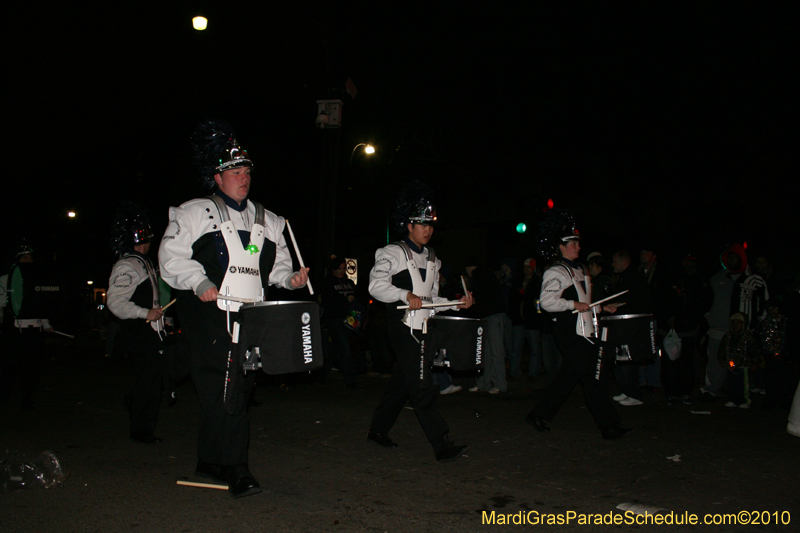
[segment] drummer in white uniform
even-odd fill
[[[421,182],[415,181],[406,186],[398,199],[395,217],[398,224],[397,230],[408,233],[403,240],[377,250],[375,263],[370,273],[369,292],[376,299],[386,303],[388,339],[397,358],[388,389],[373,416],[368,437],[369,441],[387,448],[397,447],[388,434],[409,397],[426,436],[433,447],[436,458],[439,462],[453,461],[465,453],[469,447],[455,445],[449,438],[449,427],[437,409],[438,388],[433,384],[430,361],[422,355],[421,344],[425,338],[426,320],[437,311],[471,307],[473,300],[469,292],[457,306],[422,308],[423,303],[438,303],[447,301],[438,296],[440,261],[428,244],[433,233],[436,214],[430,189]],[[408,304],[408,311],[396,309],[401,304]]]
[[[240,302],[222,299],[225,295],[253,301],[260,299],[269,284],[288,289],[302,288],[308,281],[307,268],[292,272],[292,261],[283,234],[285,220],[247,198],[250,191],[252,162],[247,153],[239,144],[231,127],[225,122],[207,121],[198,125],[193,140],[196,163],[208,188],[217,187],[213,196],[191,200],[169,211],[169,223],[159,249],[159,259],[163,280],[177,291],[178,314],[191,349],[190,370],[200,400],[201,410],[196,475],[228,483],[231,495],[236,498],[260,492],[260,485],[249,471],[248,454],[250,430],[247,407],[253,388],[253,373],[244,379],[240,369],[227,367],[231,338],[228,331],[228,313],[232,324],[240,307]]]

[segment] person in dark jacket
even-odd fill
[[[328,272],[325,278],[321,295],[321,305],[324,311],[323,315],[330,335],[330,357],[325,360],[325,373],[333,367],[338,368],[343,374],[345,386],[352,389],[357,388],[356,370],[351,350],[351,339],[354,331],[352,322],[348,328],[347,319],[356,304],[355,291],[355,284],[346,275],[346,265],[343,259],[333,256],[328,266]]]
[[[620,251],[613,255],[612,266],[616,276],[616,281],[611,292],[615,294],[627,290],[628,292],[615,299],[612,304],[625,303],[624,314],[652,314],[652,309],[649,294],[649,287],[644,276],[634,268],[631,267],[631,255],[626,251]],[[643,404],[643,396],[640,385],[640,375],[639,369],[641,365],[630,362],[624,362],[615,364],[614,374],[621,393],[613,398],[622,405],[631,406]]]

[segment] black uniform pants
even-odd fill
[[[162,344],[157,334],[148,324],[141,328],[137,328],[133,331],[126,331],[123,323],[123,331],[122,338],[125,344],[125,349],[130,358],[133,369],[134,382],[130,391],[125,397],[125,403],[130,416],[130,431],[132,435],[147,436],[153,436],[158,418],[163,389],[163,380],[164,364],[162,350]]]
[[[567,320],[565,325],[557,324],[555,331],[555,341],[562,355],[562,364],[559,372],[548,386],[542,398],[532,411],[532,415],[551,422],[578,382],[582,385],[589,409],[598,428],[604,430],[620,425],[619,416],[609,396],[606,367],[601,368],[599,379],[596,379],[598,355],[598,345],[589,342],[575,333],[574,320]]]
[[[409,398],[427,438],[437,453],[447,445],[445,436],[449,431],[448,426],[437,408],[438,386],[434,385],[428,360],[421,361],[420,344],[411,336],[409,328],[401,324],[387,327],[389,342],[397,358],[388,389],[384,395],[372,418],[371,431],[389,433],[405,403]],[[414,334],[418,339],[423,340],[422,330],[415,330]]]
[[[179,300],[179,312],[190,352],[189,365],[190,374],[198,394],[201,411],[197,445],[198,461],[226,467],[247,464],[250,435],[250,426],[247,408],[247,398],[237,403],[242,407],[231,414],[225,407],[224,396],[231,339],[227,331],[225,313],[217,309],[216,302],[202,303],[190,293],[188,302]],[[231,321],[237,316],[232,312]]]

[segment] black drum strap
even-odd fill
[[[220,216],[221,222],[224,223],[230,220],[228,209],[224,201],[220,196],[214,195],[209,195],[207,198],[213,201],[218,209]],[[253,201],[256,213],[255,223],[265,227],[265,209],[260,203]]]
[[[398,245],[403,251],[405,255],[407,261],[412,259],[412,252],[408,244],[402,241],[399,241],[393,244]],[[436,259],[435,252],[430,246],[426,247],[428,252],[427,262],[435,262]]]

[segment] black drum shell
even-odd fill
[[[310,371],[323,367],[323,355],[319,305],[315,302],[281,301],[273,301],[242,305],[239,311],[237,320],[240,325],[238,343],[232,345],[244,360],[244,352],[259,346],[262,370],[267,374],[276,375]]]
[[[656,321],[653,315],[626,315],[602,317],[598,320],[600,327],[605,329],[605,344],[610,347],[627,345],[631,358],[630,363],[648,363],[658,356],[659,352],[656,340]]]
[[[450,369],[458,371],[470,371],[483,368],[483,359],[485,355],[487,324],[485,320],[448,316],[434,316],[427,320],[427,331],[424,350],[427,358],[433,358],[440,349],[446,349],[450,364]]]

